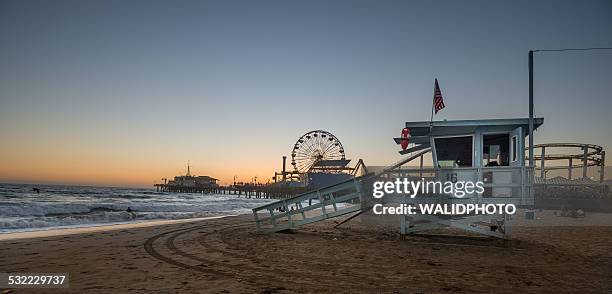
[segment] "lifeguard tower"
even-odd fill
[[[330,186],[252,209],[258,231],[273,232],[295,228],[307,224],[351,213],[359,214],[370,211],[375,201],[372,194],[372,183],[377,180],[386,180],[400,177],[414,180],[459,181],[483,181],[484,193],[474,193],[458,198],[443,194],[433,195],[418,195],[414,198],[389,195],[377,200],[385,205],[398,203],[407,204],[430,203],[451,204],[455,203],[474,204],[511,204],[528,207],[534,203],[532,186],[533,168],[525,165],[525,139],[528,133],[529,119],[519,118],[515,119],[501,119],[407,122],[405,126],[410,135],[393,139],[399,144],[411,143],[400,153],[408,157],[377,172],[371,173]],[[402,235],[444,227],[453,227],[476,233],[507,239],[511,234],[510,215],[409,215],[405,214],[400,216],[400,231]],[[424,156],[431,152],[432,166],[424,166]],[[543,124],[543,118],[534,118],[534,130]],[[408,166],[411,161],[420,158],[420,166]]]
[[[400,177],[415,180],[423,179],[431,181],[449,182],[468,181],[474,182],[481,181],[484,187],[484,192],[467,194],[460,198],[449,195],[419,195],[412,199],[404,197],[403,201],[393,197],[389,200],[407,204],[430,203],[452,204],[456,203],[469,204],[512,204],[518,207],[529,207],[534,204],[532,180],[533,168],[525,165],[525,139],[528,133],[529,119],[525,118],[506,119],[462,120],[426,122],[406,122],[405,127],[409,133],[409,137],[404,136],[394,139],[397,144],[401,144],[406,139],[413,145],[399,153],[413,156],[408,157],[409,161],[420,157],[420,166],[405,166],[408,161],[388,170],[381,176],[391,178]],[[510,215],[472,215],[440,216],[415,214],[417,215],[403,215],[401,219],[401,234],[407,234],[447,226],[496,237],[509,238],[511,231]],[[423,158],[426,153],[431,153],[433,167],[425,167]],[[543,118],[534,118],[534,130],[543,124]]]

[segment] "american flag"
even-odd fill
[[[445,106],[441,92],[440,88],[439,87],[437,77],[435,80],[435,88],[434,99],[433,104],[434,102],[435,113],[437,114],[441,109],[445,108]]]

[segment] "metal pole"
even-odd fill
[[[528,54],[529,74],[529,137],[529,179],[530,183],[529,194],[529,199],[533,199],[534,195],[533,190],[533,184],[535,176],[534,161],[534,141],[533,137],[534,123],[534,117],[533,88],[533,52],[531,49]]]
[[[430,120],[430,135],[429,133],[430,137],[432,134],[431,134],[433,126],[434,107],[435,105],[435,94],[436,90],[435,85],[434,83],[434,91],[432,99],[431,117]],[[437,81],[437,77],[435,80]]]
[[[286,161],[287,157],[286,156],[282,156],[283,161],[282,168],[282,179],[283,183],[286,182]]]
[[[534,122],[534,117],[533,86],[533,52],[531,49],[529,52],[529,166],[532,167],[534,166],[534,152],[533,148],[534,142],[533,138]]]

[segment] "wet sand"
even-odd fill
[[[450,237],[443,235],[417,235],[401,240],[396,228],[367,225],[358,218],[337,229],[332,227],[342,219],[312,225],[291,233],[261,234],[255,232],[251,215],[154,226],[137,227],[0,241],[0,272],[70,272],[70,289],[11,289],[17,293],[116,293],[129,291],[135,293],[350,293],[535,293],[608,293],[612,287],[612,227],[604,225],[558,226],[539,225],[527,227],[518,225],[514,229],[514,240],[508,241],[477,237]]]

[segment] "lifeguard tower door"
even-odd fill
[[[511,134],[510,141],[510,166],[517,166],[519,167],[524,165],[524,151],[525,149],[523,145],[523,131],[522,127],[517,127],[519,128],[514,129]]]

